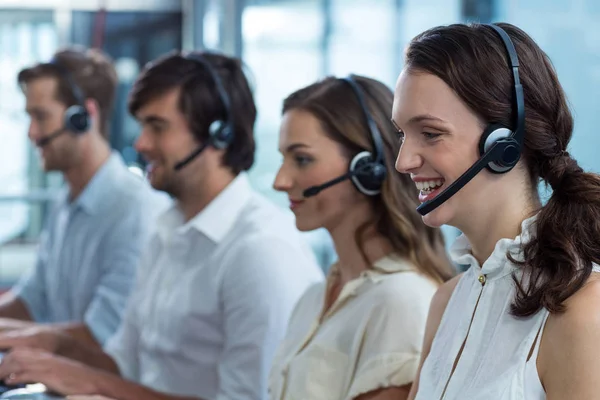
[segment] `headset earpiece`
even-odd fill
[[[362,151],[353,157],[348,168],[348,172],[323,184],[310,187],[304,190],[303,195],[306,198],[316,195],[326,189],[349,179],[360,193],[370,196],[378,195],[387,176],[387,171],[384,160],[383,140],[375,122],[370,114],[363,97],[361,89],[351,76],[341,79],[349,84],[356,96],[366,120],[374,147],[374,153],[367,151]]]
[[[183,56],[189,60],[193,61],[200,65],[211,77],[214,84],[218,96],[225,110],[226,115],[225,119],[217,119],[210,124],[208,132],[209,133],[208,144],[217,149],[225,149],[231,144],[234,138],[234,131],[231,104],[230,98],[226,90],[220,77],[215,69],[202,55],[194,53],[189,53]]]
[[[498,124],[492,124],[487,127],[482,134],[480,139],[479,146],[480,157],[483,157],[484,154],[491,149],[494,144],[502,139],[503,143],[513,142],[516,143],[512,138],[513,133],[510,129]],[[513,158],[509,152],[509,154],[503,155],[501,159],[495,159],[488,163],[486,167],[491,173],[504,173],[509,171],[515,164],[510,165],[510,159]]]
[[[73,105],[68,108],[65,113],[64,118],[64,125],[67,130],[77,135],[82,134],[88,131],[91,125],[91,121],[90,116],[86,108],[82,105]]]
[[[350,164],[349,171],[351,175],[351,180],[357,189],[362,193],[369,196],[373,196],[379,194],[381,190],[381,187],[387,175],[387,171],[384,165],[375,161],[371,153],[367,151],[364,151],[357,154],[352,160]]]
[[[235,132],[230,99],[221,79],[212,65],[207,61],[203,55],[195,53],[188,53],[181,56],[186,59],[194,62],[204,69],[210,75],[215,86],[215,89],[225,111],[225,118],[220,118],[211,122],[208,128],[208,140],[195,150],[187,157],[173,166],[175,170],[180,170],[190,163],[204,151],[209,146],[218,149],[225,149],[233,142]]]
[[[67,83],[72,94],[75,99],[75,104],[67,108],[64,115],[64,128],[68,131],[78,135],[85,133],[91,128],[91,119],[88,111],[85,105],[85,96],[82,90],[76,83],[71,73],[57,60],[54,58],[48,63],[53,66]]]
[[[379,194],[382,186],[387,176],[387,170],[385,165],[384,146],[382,137],[378,127],[367,106],[364,96],[363,91],[355,80],[352,75],[341,79],[347,83],[355,94],[366,121],[370,134],[374,149],[373,153],[365,151],[359,153],[351,160],[349,171],[352,181],[357,189],[362,193],[369,196],[373,196]]]
[[[228,147],[231,143],[233,139],[233,131],[229,124],[221,120],[213,121],[209,127],[209,141],[211,146],[217,149],[224,149]]]

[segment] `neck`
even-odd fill
[[[183,188],[177,197],[179,206],[184,216],[186,222],[193,218],[208,206],[236,177],[227,169],[220,168],[215,171],[205,175],[200,179],[189,183],[189,185]],[[205,174],[196,174],[199,176]]]
[[[366,222],[373,221],[373,214],[369,204],[366,200],[361,206],[355,208],[350,213],[346,213],[343,220],[334,228],[328,229],[334,243],[337,255],[341,282],[344,283],[356,278],[364,271],[370,269],[374,262],[394,251],[388,239],[376,232],[375,227],[371,225],[363,235],[362,246],[359,246],[355,238],[356,229]],[[363,255],[363,251],[366,258]]]
[[[520,197],[516,196],[512,198],[512,202],[505,202],[501,208],[497,209],[493,212],[489,212],[489,207],[478,214],[477,218],[470,217],[465,219],[470,221],[471,223],[457,228],[463,232],[468,239],[472,247],[472,254],[481,266],[490,257],[498,241],[503,238],[513,239],[519,235],[522,222],[533,214],[540,206],[539,200],[531,199],[525,195]]]
[[[107,142],[103,139],[94,135],[88,134],[87,141],[83,146],[81,155],[80,162],[63,172],[64,177],[69,186],[70,192],[69,198],[73,200],[79,196],[93,177],[110,156],[111,152],[110,148]]]

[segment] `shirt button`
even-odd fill
[[[484,275],[480,275],[478,279],[481,284],[484,285],[486,282],[486,276]]]

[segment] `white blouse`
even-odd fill
[[[452,259],[459,264],[470,266],[458,283],[446,308],[428,356],[421,370],[417,400],[545,400],[546,396],[537,371],[536,362],[542,330],[549,313],[543,309],[531,317],[517,318],[510,314],[510,306],[515,296],[515,287],[512,277],[513,273],[519,274],[518,267],[509,261],[506,255],[508,250],[515,259],[522,259],[519,251],[522,243],[528,240],[535,221],[535,217],[523,221],[522,234],[514,239],[502,239],[498,241],[491,256],[480,266],[471,253],[471,248],[465,236],[459,237],[451,250]],[[464,342],[465,346],[453,374],[452,367]],[[535,343],[534,352],[528,362],[528,356]]]
[[[377,389],[408,384],[414,380],[418,366],[429,305],[437,287],[435,283],[419,273],[407,262],[396,258],[387,257],[378,261],[371,270],[366,271],[358,278],[346,284],[335,302],[320,321],[324,302],[326,285],[322,283],[311,287],[300,300],[291,318],[286,336],[274,361],[269,380],[270,400],[348,400]],[[329,276],[337,272],[334,264]]]

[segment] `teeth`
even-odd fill
[[[443,181],[444,180],[441,179],[437,180],[425,181],[419,182],[415,182],[417,189],[423,192],[429,192],[443,185]]]

